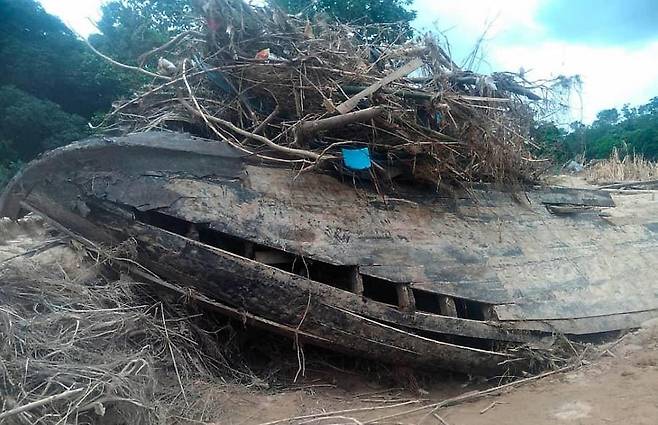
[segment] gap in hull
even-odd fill
[[[284,251],[265,246],[209,228],[207,225],[197,224],[153,210],[143,211],[134,210],[134,216],[137,221],[160,228],[243,257],[258,261],[265,258],[271,261],[260,261],[271,266],[350,293],[355,293],[354,286],[355,274],[361,282],[361,294],[365,300],[370,300],[381,303],[393,308],[401,308],[400,285],[390,281],[358,273],[358,266],[339,266],[307,258]],[[466,300],[443,296],[430,292],[411,288],[410,293],[413,300],[413,310],[443,316],[448,316],[471,320],[485,320],[484,312],[488,305]],[[455,342],[455,336],[429,331],[397,327],[425,337],[443,342]],[[491,340],[476,338],[460,337],[460,342],[467,346],[479,348],[490,347]],[[447,310],[442,305],[442,297],[445,304],[446,297],[453,308]]]
[[[354,285],[355,273],[361,282],[362,289],[360,292],[365,299],[382,303],[392,307],[402,308],[400,284],[371,276],[358,274],[358,266],[350,265],[335,265],[259,244],[212,229],[206,225],[194,223],[153,210],[142,211],[134,210],[135,219],[140,222],[160,228],[243,257],[258,261],[273,267],[349,292],[354,293]],[[485,321],[485,312],[491,306],[473,301],[451,297],[446,301],[453,307],[447,309],[440,304],[446,303],[445,297],[438,294],[417,289],[410,289],[410,295],[413,300],[412,310],[433,314],[480,321]]]

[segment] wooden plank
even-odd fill
[[[615,183],[602,186],[599,187],[599,189],[617,189],[631,187],[642,187],[653,186],[658,185],[658,180],[647,180],[643,181],[632,181]]]
[[[398,69],[392,72],[380,80],[353,96],[349,99],[337,106],[337,111],[341,114],[345,114],[353,110],[361,100],[373,94],[378,90],[394,81],[403,77],[411,73],[424,65],[422,58],[415,58]]]
[[[406,312],[413,312],[415,309],[415,302],[413,294],[408,284],[398,283],[396,286],[396,290],[398,301],[398,305],[401,311]]]
[[[353,266],[351,269],[351,274],[350,279],[351,289],[353,293],[360,296],[363,295],[364,291],[363,278],[361,274],[358,266]]]
[[[542,204],[559,205],[576,205],[600,207],[614,207],[615,205],[609,193],[601,190],[583,189],[579,189],[556,187],[539,189],[536,193],[528,192],[530,194],[534,194]]]
[[[447,296],[439,296],[439,307],[441,314],[446,316],[453,317],[458,317],[457,310],[454,298]]]
[[[397,265],[361,265],[359,268],[360,272],[364,275],[397,283],[405,283],[417,281],[423,278],[424,274],[422,265],[407,266]]]
[[[505,288],[499,280],[494,280],[472,281],[465,280],[456,282],[441,281],[431,282],[412,282],[411,287],[441,296],[453,297],[489,304],[498,304],[511,302],[516,299],[511,296],[509,290]]]
[[[574,206],[568,205],[555,205],[547,204],[547,210],[553,214],[560,215],[571,215],[576,214],[591,213],[598,214],[600,210],[596,210],[589,206],[584,206],[578,205]]]
[[[559,333],[569,335],[581,335],[596,334],[631,329],[640,327],[644,323],[658,317],[658,310],[650,310],[640,312],[626,313],[590,318],[581,318],[554,320],[528,321],[513,321],[501,322],[501,326],[511,327],[519,331],[539,331],[549,333]]]

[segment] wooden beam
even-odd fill
[[[349,124],[357,122],[367,122],[380,115],[385,111],[383,107],[373,107],[345,114],[317,120],[302,122],[298,134],[302,136],[313,134],[318,132],[337,128],[341,128]]]
[[[415,310],[415,300],[409,284],[401,283],[396,285],[396,289],[398,298],[398,302],[400,310],[406,312],[411,312]]]
[[[354,266],[351,270],[350,282],[351,286],[351,291],[357,295],[362,296],[364,292],[363,278],[359,271],[359,266]]]
[[[445,316],[454,317],[458,317],[456,305],[453,297],[439,295],[439,305],[440,313]]]
[[[424,61],[420,58],[415,58],[400,68],[353,96],[349,99],[337,106],[337,111],[341,114],[345,114],[353,110],[361,100],[373,94],[378,90],[394,81],[403,77],[413,72],[424,65]]]

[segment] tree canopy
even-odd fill
[[[20,89],[10,86],[1,86],[0,91],[0,134],[8,154],[10,150],[16,159],[23,161],[29,160],[41,152],[84,137],[89,133],[86,124],[86,120],[81,116],[67,113],[57,104],[48,100],[40,99]]]
[[[192,8],[190,0],[115,0],[102,5],[102,16],[97,25],[101,33],[90,36],[90,41],[104,52],[120,62],[129,63],[135,63],[140,55],[153,48],[161,45],[177,34],[187,29],[192,18],[191,14]]]
[[[0,0],[0,86],[12,85],[37,97],[57,103],[64,111],[88,118],[99,111],[106,110],[114,99],[128,88],[117,76],[115,71],[89,51],[70,29],[57,18],[45,12],[41,5],[34,0]]]
[[[649,159],[658,160],[658,97],[654,97],[647,103],[638,107],[632,107],[626,104],[619,110],[615,108],[600,111],[591,125],[585,125],[579,122],[572,123],[568,129],[559,127],[553,123],[540,123],[535,129],[535,138],[541,145],[544,152],[561,160],[566,160],[580,154],[590,159],[608,157],[614,148],[623,154],[628,153],[640,154]]]
[[[57,18],[46,13],[42,6],[34,0],[0,0],[0,96],[0,186],[4,183],[20,163],[30,160],[41,152],[84,137],[90,133],[86,124],[95,114],[106,112],[115,99],[127,90],[128,86],[119,78],[114,70],[88,50],[72,31]]]
[[[362,24],[391,23],[400,23],[400,34],[389,34],[385,36],[392,41],[403,40],[412,33],[410,23],[416,18],[416,12],[408,8],[412,5],[413,0],[317,0],[313,1],[303,0],[268,0],[271,5],[278,7],[291,14],[301,14],[309,16],[320,14],[325,14],[342,22]]]

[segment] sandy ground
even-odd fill
[[[575,424],[588,425],[612,423],[639,424],[658,424],[658,323],[649,323],[646,328],[629,335],[606,356],[593,363],[573,371],[559,374],[472,402],[442,409],[436,412],[439,417],[428,415],[429,409],[416,414],[407,414],[379,422],[403,424],[437,424],[466,425],[495,424],[522,425]],[[419,400],[418,396],[398,389],[388,389],[363,377],[337,375],[331,380],[300,384],[301,389],[269,393],[236,386],[215,388],[200,384],[199,388],[205,395],[208,422],[237,425],[261,424],[284,419],[302,415],[336,412],[333,419],[318,420],[304,419],[293,423],[350,424],[363,423],[437,402],[475,389],[463,381],[455,380],[434,384],[429,395]],[[344,412],[349,409],[374,409],[364,412]],[[397,407],[383,408],[396,404],[404,404]],[[486,388],[481,383],[476,388]]]
[[[497,424],[519,425],[534,424],[654,424],[658,423],[658,320],[626,337],[599,360],[573,371],[559,374],[512,389],[497,395],[439,410],[436,416],[429,415],[427,409],[415,414],[410,413],[379,421],[388,424],[437,424],[464,425]],[[202,415],[202,423],[240,425],[263,424],[274,421],[282,423],[359,424],[431,404],[462,394],[495,386],[496,382],[485,383],[465,377],[435,376],[430,384],[424,383],[427,394],[422,396],[381,383],[389,379],[378,380],[356,373],[316,365],[312,364],[305,379],[285,389],[266,389],[263,385],[241,386],[222,383],[213,384],[200,381],[193,388],[200,400],[194,407]],[[32,252],[34,247],[43,247],[45,242],[57,241],[58,237],[44,228],[38,219],[30,218],[18,224],[0,220],[0,263],[18,255]],[[78,254],[66,255],[66,246],[56,245],[35,255],[45,261],[61,261],[63,271],[71,272],[80,266]],[[296,416],[321,414],[326,412],[337,412],[327,419],[309,418],[292,422],[285,420]]]
[[[547,424],[564,423],[587,424],[621,423],[632,424],[658,424],[658,332],[655,324],[636,335],[631,335],[618,349],[611,351],[616,357],[603,360],[582,369],[531,384],[514,390],[501,396],[449,409],[440,414],[450,424],[469,424],[473,425],[489,423],[524,424]],[[480,413],[494,402],[495,406],[484,413]]]

